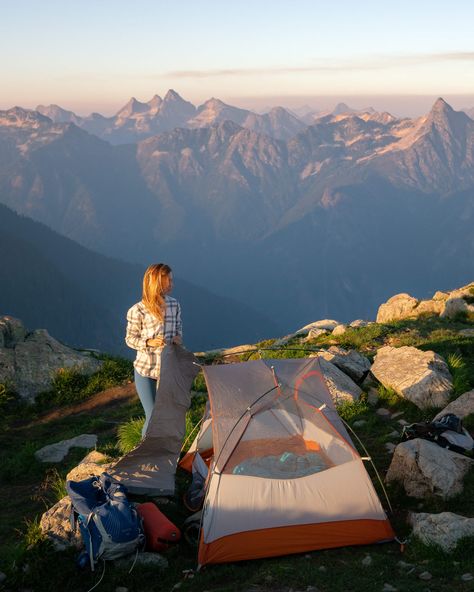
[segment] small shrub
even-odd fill
[[[469,370],[462,356],[458,353],[450,353],[447,358],[447,363],[453,378],[453,391],[454,396],[459,396],[470,389]]]
[[[45,536],[42,531],[40,524],[40,517],[38,516],[32,519],[25,519],[25,524],[26,528],[24,532],[24,542],[27,548],[31,548],[40,542],[44,540]]]
[[[349,422],[363,415],[369,411],[369,408],[366,401],[362,399],[356,401],[344,401],[336,406],[339,416],[347,422]]]
[[[37,406],[50,405],[64,405],[74,403],[84,398],[83,393],[88,381],[88,377],[80,373],[78,369],[74,367],[72,368],[61,368],[54,377],[52,383],[52,387],[49,391],[39,394],[36,400]]]
[[[194,380],[193,384],[192,389],[193,390],[197,392],[207,392],[207,386],[205,381],[204,376],[202,371],[201,370]]]
[[[400,401],[400,397],[392,388],[386,387],[380,384],[378,388],[379,396],[379,400],[385,404],[390,405],[388,406],[393,406],[397,405]]]
[[[66,479],[61,476],[57,469],[54,468],[48,471],[45,482],[45,488],[52,492],[53,496],[55,502],[59,501],[64,498],[67,494],[66,487]]]
[[[108,388],[122,384],[126,381],[131,381],[133,378],[133,364],[128,360],[117,358],[108,358],[103,361],[102,367],[88,379],[88,382],[84,390],[84,396],[87,397]]]
[[[105,389],[122,384],[126,381],[132,380],[133,372],[133,364],[128,360],[117,358],[108,357],[103,360],[101,368],[96,372],[91,375],[84,375],[79,368],[64,368],[59,370],[54,377],[52,384],[52,388],[48,391],[40,394],[36,399],[36,405],[40,408],[52,406],[59,406],[77,403]]]
[[[134,418],[120,425],[117,430],[118,438],[117,446],[122,454],[126,454],[135,448],[140,442],[142,438],[142,431],[145,419],[143,416],[138,418]]]

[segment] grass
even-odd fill
[[[453,398],[456,398],[469,390],[471,385],[470,380],[470,373],[465,361],[460,353],[450,353],[447,358],[447,363],[453,378]]]
[[[118,427],[117,432],[118,437],[117,446],[121,454],[126,454],[135,448],[140,442],[142,438],[142,430],[145,419],[144,417],[139,417],[137,418],[133,418],[122,424]]]
[[[82,374],[79,368],[64,368],[57,372],[53,380],[51,389],[38,395],[36,399],[36,410],[42,410],[52,407],[62,406],[76,403],[86,399],[96,393],[106,389],[133,380],[133,364],[128,360],[106,356],[99,356],[102,364],[99,370],[89,376]]]

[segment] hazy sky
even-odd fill
[[[111,115],[132,96],[144,101],[156,94],[163,96],[168,88],[173,88],[196,105],[213,96],[248,107],[260,107],[277,103],[293,106],[305,103],[325,107],[334,100],[345,99],[355,107],[367,106],[369,100],[376,107],[418,114],[437,96],[443,96],[456,107],[474,106],[474,1],[414,0],[385,4],[379,0],[337,0],[333,6],[326,0],[240,0],[231,2],[224,0],[126,0],[0,0],[1,93],[0,108],[56,103],[82,114],[95,110]]]

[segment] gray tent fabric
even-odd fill
[[[325,406],[324,414],[342,437],[353,447],[352,441],[336,411],[322,374],[318,358],[264,360],[246,361],[245,366],[238,364],[207,366],[203,368],[210,396],[212,415],[214,420],[212,425],[216,470],[221,471],[242,435],[246,430],[251,418],[265,409],[277,406],[279,400],[288,400],[292,397],[294,388],[297,387],[299,399],[309,405],[315,407]]]
[[[190,391],[193,381],[199,370],[195,356],[179,345],[168,345],[162,351],[160,379],[153,411],[145,437],[139,445],[116,464],[111,474],[127,487],[130,493],[155,496],[164,495],[173,495],[175,488],[175,474],[185,432],[185,416],[190,404]]]

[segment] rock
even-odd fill
[[[135,553],[114,561],[115,566],[125,570],[130,568],[135,561],[135,567],[142,566],[150,566],[162,569],[168,568],[168,560],[160,554],[152,552],[141,552],[136,557]]]
[[[73,533],[70,522],[71,506],[70,496],[66,496],[43,514],[40,521],[40,527],[44,535],[50,539],[55,549],[61,551],[69,547],[74,546],[78,548],[81,546],[82,542],[81,536],[78,529]]]
[[[329,333],[326,329],[318,328],[311,328],[306,338],[306,342],[307,341],[318,338],[322,335],[325,335]]]
[[[391,442],[387,442],[386,444],[385,442],[385,448],[389,454],[392,454],[394,451],[396,447],[396,445],[395,444]]]
[[[305,334],[309,333],[311,329],[322,329],[327,331],[331,331],[339,324],[338,321],[329,319],[322,319],[324,320],[319,320],[306,325],[297,331],[296,334],[300,335],[301,334]]]
[[[419,538],[425,545],[436,545],[442,548],[446,552],[452,552],[461,538],[474,536],[474,518],[467,518],[451,512],[443,512],[438,514],[420,513],[411,513],[409,516],[409,521],[413,528],[413,534]]]
[[[379,394],[378,390],[372,387],[370,387],[368,393],[367,400],[370,405],[373,406],[377,405],[379,400]]]
[[[391,413],[388,409],[384,408],[380,408],[376,410],[376,414],[384,418],[389,418],[391,417]]]
[[[439,300],[424,300],[419,302],[417,306],[413,312],[415,317],[418,318],[425,315],[428,316],[439,316],[444,309],[444,302]]]
[[[360,419],[362,420],[358,420],[353,423],[353,427],[357,427],[356,428],[364,426],[367,422],[366,420]]]
[[[358,319],[353,321],[348,325],[352,328],[361,328],[369,325],[371,322],[360,319]]]
[[[461,395],[456,399],[450,403],[441,411],[435,416],[434,420],[438,419],[442,416],[448,413],[452,413],[462,419],[467,416],[474,413],[474,389]]]
[[[351,379],[334,365],[323,358],[319,358],[320,366],[333,400],[336,404],[344,401],[345,400],[353,401],[359,399],[362,392],[358,385],[354,383]]]
[[[323,565],[321,566],[319,566],[318,570],[321,572],[326,572],[327,570],[327,568]]]
[[[459,334],[463,336],[469,336],[467,337],[474,336],[474,328],[467,328],[469,329],[464,329],[459,331]]]
[[[455,317],[460,314],[467,314],[470,308],[467,302],[461,297],[454,297],[450,296],[444,303],[444,307],[439,317],[446,318],[451,318]]]
[[[371,565],[372,563],[372,559],[370,555],[368,555],[362,560],[361,564],[366,567]]]
[[[14,348],[17,343],[24,341],[27,334],[27,331],[20,320],[10,316],[0,317],[0,348]]]
[[[426,571],[423,572],[418,575],[419,579],[427,581],[432,579],[432,575],[430,572]]]
[[[404,413],[403,411],[400,411],[392,414],[392,419],[396,419],[396,418],[401,416],[405,414]]]
[[[419,301],[406,293],[401,293],[392,297],[385,303],[379,307],[376,319],[376,323],[384,323],[409,317],[417,306]]]
[[[227,356],[232,355],[236,355],[248,352],[249,353],[258,349],[255,345],[240,345],[222,350],[221,355]]]
[[[347,329],[347,326],[344,324],[339,324],[333,329],[332,334],[333,336],[337,336],[341,335],[345,333]]]
[[[94,450],[84,457],[79,464],[75,467],[67,474],[66,479],[73,481],[80,481],[94,475],[99,475],[103,472],[107,472],[114,466],[115,462],[107,462],[108,458],[103,454]]]
[[[130,590],[126,587],[122,586],[119,586],[115,588],[115,592],[127,592]]]
[[[76,437],[46,446],[35,452],[35,457],[42,462],[61,462],[68,453],[71,447],[92,448],[96,446],[97,442],[97,435],[91,434],[83,434]]]
[[[331,346],[329,350],[318,353],[318,356],[332,363],[349,376],[356,382],[360,381],[367,373],[370,369],[371,365],[368,359],[355,350],[346,350],[338,346]]]
[[[10,317],[1,317],[0,322],[0,382],[9,381],[17,393],[25,400],[33,401],[36,395],[51,388],[53,379],[57,373],[66,368],[75,368],[82,373],[89,374],[99,369],[102,363],[94,358],[89,354],[77,351],[62,344],[49,335],[46,330],[39,329],[31,333],[27,333],[21,322]]]
[[[399,425],[403,427],[409,425],[409,421],[408,423],[407,421],[403,419],[399,419],[397,422]]]
[[[432,407],[440,407],[446,405],[453,389],[452,378],[447,365],[441,356],[431,351],[424,352],[414,347],[408,346],[397,348],[386,346],[379,349],[371,369],[372,374],[387,388],[391,388],[401,396],[412,402],[422,409]]]
[[[400,568],[408,570],[408,569],[412,569],[414,566],[414,565],[409,563],[402,560],[399,560],[397,564]]]
[[[418,438],[398,444],[395,449],[391,464],[386,475],[386,482],[398,481],[402,484],[407,494],[416,498],[422,498],[432,494],[435,494],[447,499],[461,492],[463,488],[463,478],[473,465],[474,461],[465,456],[443,448],[432,442]]]
[[[388,583],[384,583],[383,589],[383,592],[397,592],[397,588],[396,588],[392,585]]]
[[[432,300],[439,301],[445,301],[449,297],[449,293],[440,291],[438,291],[433,295]]]
[[[462,575],[461,578],[462,581],[472,581],[474,578],[474,576],[470,573],[466,573]]]

